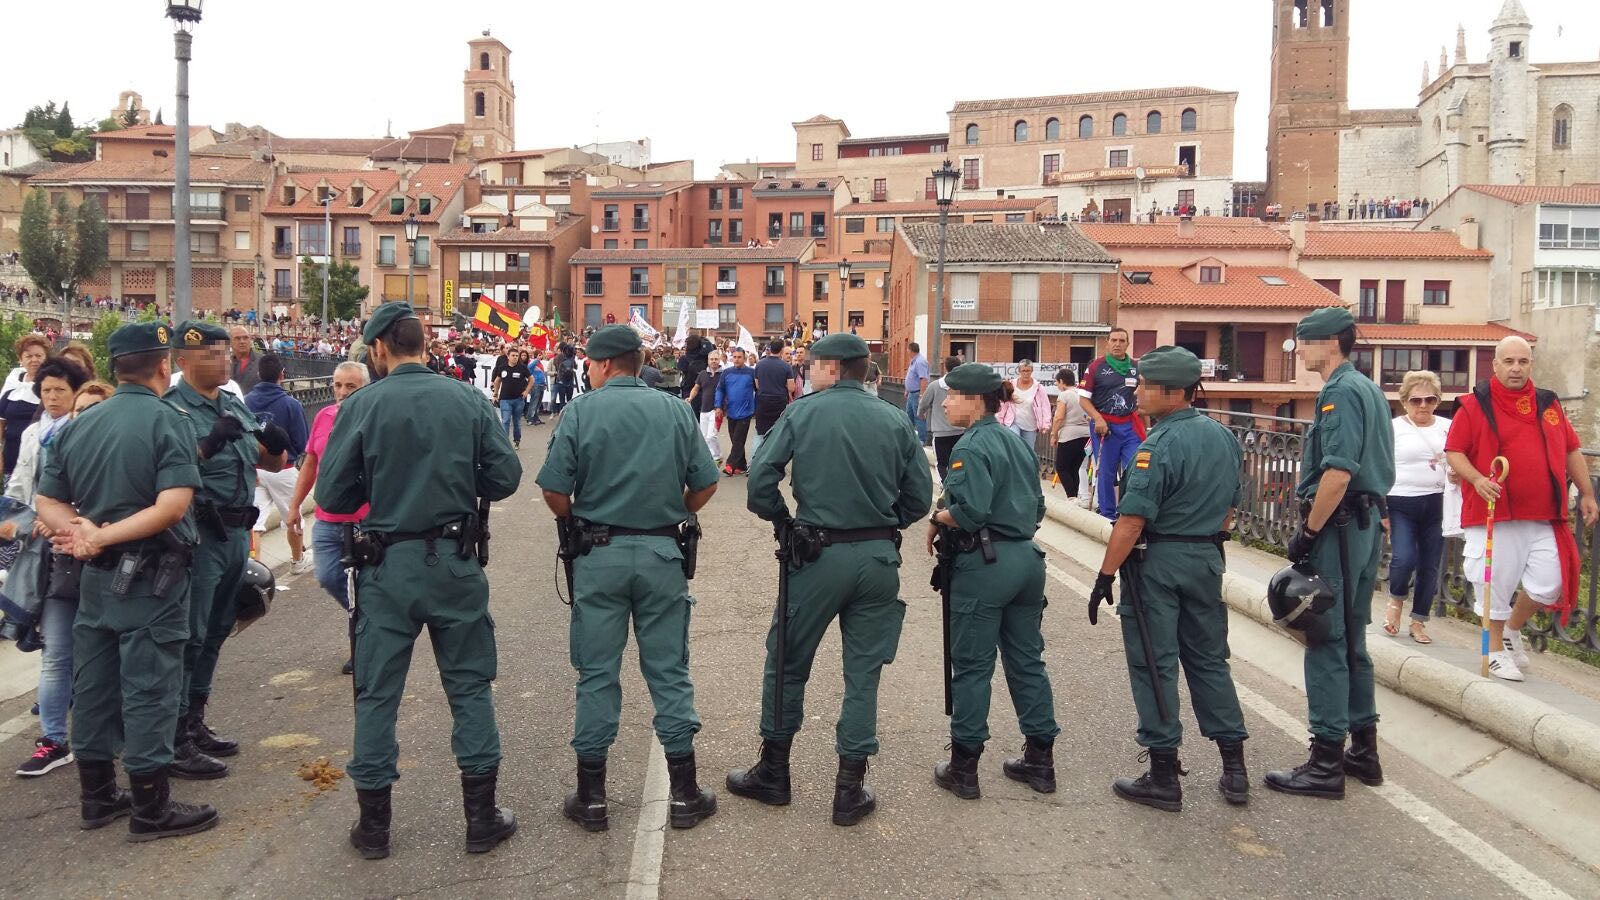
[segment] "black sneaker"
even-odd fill
[[[55,769],[73,762],[74,757],[67,742],[57,743],[47,738],[41,738],[36,741],[36,751],[16,771],[16,775],[23,777],[35,777],[44,775]]]

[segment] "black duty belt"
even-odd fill
[[[382,547],[388,547],[401,543],[417,541],[436,541],[457,536],[464,525],[464,521],[456,521],[436,528],[415,532],[363,532],[365,538]]]
[[[985,554],[985,561],[989,562],[993,543],[1018,542],[1030,540],[1030,538],[1006,536],[993,531],[987,525],[975,531],[967,531],[956,529],[949,529],[952,551],[957,554],[962,554],[981,551],[987,542],[991,547],[990,552]]]
[[[115,569],[121,557],[126,553],[143,554],[154,554],[160,552],[161,544],[155,541],[136,541],[105,547],[100,554],[93,558],[85,561],[86,565],[103,570],[111,570]]]
[[[224,507],[218,506],[217,512],[225,526],[235,528],[253,525],[259,514],[257,509],[253,506],[237,507]]]
[[[1198,535],[1183,535],[1154,532],[1146,530],[1142,534],[1144,542],[1148,544],[1166,543],[1212,544],[1220,548],[1229,540],[1229,533],[1222,531]]]
[[[853,529],[829,529],[819,528],[815,529],[823,546],[834,544],[856,543],[881,540],[894,541],[898,547],[901,533],[897,528],[885,526],[884,527]]]
[[[680,529],[677,525],[651,529],[639,529],[627,528],[596,523],[596,526],[605,528],[609,537],[634,536],[668,537],[676,539],[679,535]]]

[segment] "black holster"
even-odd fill
[[[198,503],[194,504],[196,523],[213,535],[217,541],[222,542],[227,540],[227,530],[222,518],[220,510],[216,505],[209,503]]]
[[[481,567],[487,567],[489,559],[490,532],[489,528],[490,512],[490,501],[486,498],[479,498],[477,507],[475,551]]]
[[[193,547],[183,541],[169,528],[157,536],[159,551],[155,559],[155,565],[151,587],[153,595],[159,598],[165,598],[188,572],[193,558]]]
[[[682,567],[686,580],[692,580],[695,575],[697,565],[698,545],[703,533],[696,514],[691,513],[679,529],[677,540],[678,545],[682,554]]]

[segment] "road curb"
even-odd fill
[[[1600,726],[1527,696],[1506,685],[1388,641],[1368,642],[1368,648],[1377,681],[1389,688],[1461,720],[1591,786],[1600,788]],[[1223,575],[1223,598],[1230,607],[1293,640],[1290,632],[1274,625],[1266,603],[1266,584],[1229,572]],[[1051,519],[1103,544],[1109,539],[1112,524],[1095,513],[1072,506],[1049,504],[1046,513]]]

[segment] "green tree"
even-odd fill
[[[113,312],[104,312],[94,323],[90,345],[97,371],[101,377],[109,379],[111,371],[108,342],[111,334],[124,324],[124,319],[120,314]]]
[[[34,322],[20,312],[14,314],[8,319],[0,318],[0,370],[8,373],[18,365],[18,357],[15,348],[16,341],[23,336],[36,330]]]
[[[142,307],[137,317],[137,321],[143,323],[156,322],[158,318],[155,304],[151,303]]]
[[[64,101],[54,127],[56,137],[67,138],[72,136],[75,130],[74,122],[70,113],[69,102]]]
[[[359,271],[351,263],[339,262],[329,266],[329,288],[328,317],[335,319],[358,318],[363,302],[369,294],[369,288],[358,284]],[[322,267],[308,256],[303,258],[301,264],[302,306],[305,314],[319,317],[323,314],[322,293]]]
[[[138,108],[130,102],[129,108],[121,115],[119,125],[123,128],[132,128],[139,124]]]
[[[92,127],[78,128],[72,118],[68,104],[63,104],[58,110],[53,100],[43,105],[31,107],[25,115],[22,126],[25,135],[37,151],[58,162],[73,162],[86,161],[93,158]]]
[[[25,201],[19,231],[22,264],[36,285],[59,301],[78,284],[92,279],[104,266],[109,256],[108,231],[104,217],[96,201],[88,199],[74,211],[62,194],[53,208],[43,190],[37,189]],[[61,286],[64,280],[70,285],[65,292]]]

